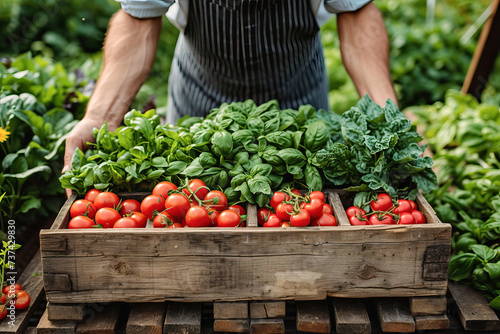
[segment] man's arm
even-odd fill
[[[381,14],[374,4],[371,2],[355,12],[338,13],[337,21],[341,52],[344,65],[355,85],[360,96],[367,94],[379,105],[384,106],[387,99],[389,98],[397,103],[397,99],[390,76],[389,61],[389,47],[388,38],[384,23]]]
[[[104,60],[103,68],[87,107],[85,116],[68,135],[66,142],[63,171],[70,170],[73,153],[76,148],[86,149],[86,142],[93,141],[92,131],[94,127],[101,127],[106,120],[111,131],[119,126],[133,99],[147,77],[155,59],[156,48],[161,28],[161,17],[138,19],[131,16],[120,9],[110,21],[104,44],[103,53]]]

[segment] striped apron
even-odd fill
[[[241,101],[252,98],[258,105],[274,98],[278,100],[281,108],[298,108],[299,105],[310,104],[317,108],[328,109],[328,83],[325,69],[323,51],[318,25],[312,9],[310,0],[191,0],[187,25],[184,34],[180,35],[177,43],[169,80],[169,93],[167,121],[175,124],[177,119],[186,115],[195,116],[204,116],[212,109],[224,102]]]

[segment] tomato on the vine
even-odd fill
[[[324,213],[328,213],[333,215],[333,209],[330,204],[326,203],[323,203],[322,208]]]
[[[21,291],[16,294],[16,298],[14,302],[14,305],[16,309],[21,310],[26,308],[29,306],[31,298],[30,298],[29,294],[25,291]]]
[[[291,216],[294,210],[293,211],[293,206],[290,204],[283,203],[279,203],[275,209],[277,216],[283,220],[290,220],[290,216]]]
[[[155,216],[153,220],[153,228],[162,228],[167,227],[174,223],[178,222],[178,220],[174,217],[169,214],[166,210],[164,210]]]
[[[386,193],[379,193],[376,200],[372,200],[370,204],[371,208],[375,211],[388,211],[393,205],[393,203],[391,197]]]
[[[241,215],[245,215],[245,210],[242,206],[238,205],[232,205],[227,208],[230,210],[232,210],[236,212],[241,216]]]
[[[180,223],[174,223],[170,225],[169,224],[168,228],[183,228],[184,226]]]
[[[309,214],[311,219],[316,219],[314,218],[320,217],[323,212],[323,202],[317,198],[312,198],[309,203],[302,203],[300,207],[306,210]]]
[[[218,201],[217,204],[210,204],[210,208],[215,210],[222,211],[226,210],[228,205],[228,201],[227,198],[224,193],[218,190],[213,190],[209,192],[204,196],[204,201],[213,200],[218,197]]]
[[[117,210],[107,207],[98,210],[95,217],[95,222],[105,228],[112,228],[114,224],[117,220],[121,218],[121,216]]]
[[[185,218],[187,227],[206,227],[210,226],[211,222],[210,216],[207,210],[203,207],[196,205],[197,206],[190,207],[186,213]]]
[[[3,286],[2,293],[7,295],[11,291],[19,290],[20,291],[22,290],[22,286],[20,284],[16,283],[13,285],[15,289],[11,290],[11,285],[8,285],[4,287]]]
[[[172,216],[177,218],[181,218],[186,215],[189,209],[196,206],[191,206],[189,199],[183,194],[179,193],[175,193],[168,196],[164,203],[164,208]]]
[[[290,222],[288,221],[283,221],[281,227],[291,227]]]
[[[241,218],[239,214],[232,210],[226,210],[221,212],[217,220],[217,227],[235,227],[239,226],[241,222]]]
[[[372,225],[384,225],[396,224],[396,222],[393,217],[392,215],[386,214],[381,217],[381,219],[378,218],[376,214],[374,214],[370,216],[369,220],[369,224]]]
[[[351,206],[346,210],[346,214],[348,217],[349,218],[356,215],[360,217],[366,215],[366,211],[363,209],[356,206]]]
[[[410,203],[412,210],[418,210],[417,204],[414,202],[416,201],[410,200],[407,201]]]
[[[291,192],[295,194],[300,196],[301,194],[299,190],[295,188],[296,189],[291,190]]]
[[[323,192],[319,191],[314,191],[310,193],[309,196],[311,199],[316,198],[320,200],[324,203],[326,202],[325,194]]]
[[[217,221],[220,214],[220,212],[216,210],[211,210],[213,211],[209,212],[211,221],[211,226],[217,226]]]
[[[77,200],[71,205],[70,210],[70,215],[72,218],[78,216],[87,216],[92,219],[95,217],[95,214],[97,210],[95,205],[90,201],[84,199],[80,199],[78,200]]]
[[[137,200],[133,199],[127,199],[121,203],[121,206],[119,211],[122,216],[133,212],[137,212],[141,210],[141,205]]]
[[[209,191],[206,187],[206,185],[202,180],[198,179],[194,179],[190,181],[188,186],[191,191],[191,192],[189,190],[185,188],[184,187],[183,192],[189,197],[191,197],[191,193],[192,191],[195,194],[198,199],[203,200]],[[206,188],[201,188],[204,187]]]
[[[69,221],[68,225],[68,229],[73,229],[90,228],[95,225],[93,220],[88,217],[84,216],[76,216]]]
[[[114,223],[113,228],[137,228],[139,227],[138,224],[136,220],[130,217],[123,217],[119,219]]]
[[[321,213],[323,214],[319,217],[313,220],[311,224],[313,226],[338,226],[336,218],[331,214],[327,213]]]
[[[282,224],[282,219],[277,216],[277,214],[273,213],[271,213],[268,217],[266,222],[263,223],[263,227],[280,227]]]
[[[2,320],[6,318],[7,316],[7,305],[0,305],[0,320]]]
[[[368,219],[367,221],[363,216],[360,220],[357,216],[352,216],[348,218],[351,225],[355,226],[362,225],[369,225]]]
[[[132,218],[136,220],[138,227],[142,228],[146,227],[147,223],[147,219],[145,215],[143,213],[139,212],[133,212],[130,216],[130,218]]]
[[[111,192],[102,192],[96,196],[94,202],[97,211],[98,210],[106,207],[110,208],[115,209],[119,206],[120,201],[119,197],[115,194]]]
[[[167,181],[161,181],[163,182],[159,182],[153,189],[151,194],[159,196],[161,195],[165,200],[168,196],[168,191],[177,189],[177,186],[171,182]]]
[[[399,217],[399,224],[415,224],[415,219],[413,215],[409,212],[402,212]]]
[[[300,227],[307,226],[310,224],[311,220],[310,215],[308,211],[304,209],[299,209],[299,213],[291,215],[289,220],[291,225],[294,227]]]
[[[393,211],[394,214],[399,214],[405,212],[411,213],[412,210],[411,205],[409,201],[404,199],[399,199],[398,201],[398,205]]]
[[[411,213],[415,220],[415,224],[424,224],[426,223],[426,219],[422,212],[421,212],[417,210],[412,210]]]
[[[272,212],[270,211],[266,208],[259,208],[257,212],[257,218],[258,224],[262,226],[265,223]]]
[[[95,202],[94,201],[97,196],[97,195],[101,193],[101,191],[97,189],[91,189],[88,191],[87,192],[85,196],[85,199],[91,202]]]
[[[141,205],[141,210],[140,210],[147,218],[151,220],[155,211],[160,212],[164,210],[165,208],[165,200],[163,197],[156,195],[149,195],[142,200]]]
[[[278,192],[274,192],[271,198],[270,202],[270,206],[275,209],[278,205],[279,204],[285,201],[289,201],[290,200],[290,196],[289,195],[282,192],[276,191]]]

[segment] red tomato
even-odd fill
[[[276,213],[280,219],[289,221],[290,219],[290,217],[293,212],[293,207],[291,204],[279,203],[276,208]]]
[[[257,216],[258,224],[261,226],[266,222],[271,213],[267,208],[259,208],[257,212]]]
[[[368,220],[364,219],[364,217],[361,219],[355,216],[351,216],[349,219],[350,223],[355,226],[360,225],[369,225],[369,224]]]
[[[239,214],[232,210],[226,210],[221,212],[217,220],[217,227],[235,227],[239,226],[241,222],[241,218]]]
[[[361,217],[365,215],[366,214],[365,210],[360,208],[356,206],[351,206],[346,210],[346,214],[348,217],[349,218],[356,215],[361,216]]]
[[[164,207],[169,214],[177,218],[181,218],[186,215],[189,209],[192,208],[189,199],[184,195],[179,193],[175,193],[168,196],[164,203]]]
[[[140,211],[140,203],[136,200],[132,199],[128,199],[124,201],[121,204],[119,211],[122,216],[133,212],[137,212]]]
[[[300,207],[306,210],[309,214],[311,219],[314,219],[320,217],[323,212],[323,205],[324,203],[320,200],[316,198],[312,198],[309,203],[305,203]]]
[[[417,204],[414,202],[416,201],[410,200],[407,201],[410,203],[412,210],[418,210]]]
[[[301,194],[299,190],[298,189],[294,189],[290,191],[295,194],[300,196]]]
[[[149,195],[142,200],[141,205],[141,210],[140,210],[150,221],[155,213],[163,211],[165,208],[165,200],[163,197],[155,195]]]
[[[276,193],[275,191],[270,201],[270,206],[275,209],[276,209],[277,206],[284,201],[288,201],[290,200],[290,196],[282,192],[277,191]]]
[[[210,212],[211,226],[217,226],[217,221],[220,214],[220,212],[216,210],[214,210]]]
[[[338,226],[336,218],[331,214],[327,213],[321,213],[323,214],[319,217],[313,220],[311,225],[314,226]]]
[[[169,224],[168,228],[183,228],[184,226],[180,223],[174,223],[170,225]]]
[[[245,211],[243,207],[239,205],[233,205],[228,207],[229,210],[232,210],[236,212],[241,216],[241,215],[245,215]]]
[[[327,203],[323,203],[322,209],[323,207],[323,213],[328,213],[333,215],[333,211],[332,207],[328,204]]]
[[[375,211],[388,211],[393,205],[391,197],[386,193],[379,193],[376,200],[372,200],[370,204],[371,208]]]
[[[291,227],[291,225],[289,221],[283,221],[281,227]]]
[[[136,220],[130,217],[123,217],[119,219],[114,223],[113,228],[137,228],[139,227],[138,224]]]
[[[369,220],[369,224],[372,225],[396,224],[395,220],[394,219],[391,215],[387,214],[382,216],[383,217],[379,220],[376,214],[374,214],[370,216]]]
[[[3,305],[6,303],[7,299],[6,295],[3,293],[0,298],[0,304]]]
[[[411,205],[408,200],[403,199],[399,199],[398,202],[398,206],[394,209],[393,213],[395,214],[399,214],[403,212],[406,212],[411,213],[412,210]]]
[[[6,318],[7,316],[7,310],[6,305],[1,305],[0,308],[0,320],[2,320]]]
[[[290,220],[290,224],[294,227],[300,227],[307,226],[310,224],[311,220],[310,215],[308,211],[304,209],[300,209],[299,213],[291,215]]]
[[[415,224],[415,219],[411,213],[409,212],[402,212],[400,215],[399,220],[399,224]]]
[[[98,210],[105,207],[114,209],[118,207],[120,201],[119,197],[115,194],[111,192],[102,192],[96,196],[94,202],[96,209],[97,210]]]
[[[218,200],[217,204],[212,204],[211,203],[210,208],[215,210],[222,211],[226,210],[228,205],[228,201],[227,198],[224,193],[218,190],[212,190],[205,195],[204,200],[213,200],[217,201],[214,199],[218,198]]]
[[[91,202],[95,202],[94,201],[97,195],[101,193],[101,191],[97,189],[92,189],[88,191],[85,196],[85,199]]]
[[[206,187],[206,185],[202,180],[196,179],[194,179],[190,181],[188,186],[198,199],[203,200],[209,191],[207,188],[200,188],[202,187]],[[184,188],[183,191],[188,197],[191,197],[191,193],[188,189]]]
[[[171,182],[165,181],[163,181],[159,183],[153,188],[152,194],[154,195],[161,196],[165,199],[169,196],[168,191],[177,189],[177,186]]]
[[[95,225],[93,220],[88,217],[84,216],[76,216],[69,221],[68,225],[68,229],[74,229],[89,228]]]
[[[98,210],[95,217],[96,224],[99,224],[103,226],[101,227],[108,228],[112,228],[114,224],[117,220],[121,218],[121,216],[119,212],[114,209],[107,207]]]
[[[147,219],[145,215],[143,213],[139,212],[133,212],[129,217],[135,219],[139,228],[143,228],[146,227],[147,223]]]
[[[411,213],[415,220],[415,224],[425,224],[426,222],[425,215],[424,217],[423,213],[417,210],[412,210],[412,212]]]
[[[21,291],[17,293],[14,305],[16,309],[20,310],[24,309],[28,307],[30,303],[30,298],[29,294],[25,291]]]
[[[10,291],[18,290],[20,291],[22,290],[22,286],[20,284],[16,283],[13,286],[12,290],[11,290],[11,286],[13,285],[9,285],[5,286],[2,290],[2,293],[8,295]],[[2,303],[3,305],[3,302]]]
[[[77,200],[71,205],[70,210],[70,215],[72,218],[78,216],[87,216],[92,219],[95,217],[96,209],[95,205],[91,202],[87,200],[83,199],[79,199],[81,200]]]
[[[263,227],[280,227],[282,224],[282,219],[278,217],[275,213],[271,213],[268,217],[266,222],[263,223]]]
[[[185,215],[186,223],[187,227],[206,227],[210,226],[211,222],[210,216],[207,210],[200,206],[193,206],[188,209]],[[184,195],[178,194],[178,195],[182,196],[187,199]],[[220,220],[220,216],[219,215],[218,222],[218,224]]]
[[[309,196],[311,199],[315,198],[320,199],[323,203],[327,201],[326,200],[324,193],[320,191],[314,191],[310,193]]]
[[[157,214],[153,220],[153,227],[156,228],[162,228],[167,227],[173,224],[173,223],[178,222],[176,218],[172,216],[165,210]]]

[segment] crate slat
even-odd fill
[[[163,327],[166,310],[166,306],[165,303],[138,303],[136,304],[132,304],[126,327],[126,334],[162,334]]]
[[[168,303],[166,316],[163,329],[164,333],[180,334],[187,333],[197,334],[201,333],[202,308],[202,304],[198,303],[182,303],[172,302]]]
[[[40,320],[37,326],[37,334],[74,334],[77,324],[73,321],[61,321],[51,322],[48,318],[47,311],[45,311]]]
[[[445,314],[447,309],[447,301],[445,296],[431,296],[427,297],[415,297],[409,298],[409,303],[411,312],[413,316],[420,315],[434,315]]]
[[[285,333],[285,326],[284,319],[273,319],[267,318],[269,319],[250,319],[250,334],[278,334]]]
[[[55,304],[49,302],[46,307],[48,318],[51,321],[66,320],[70,320],[74,321],[79,322],[83,321],[85,316],[85,304]]]
[[[379,320],[381,327],[384,332],[415,332],[415,322],[407,304],[397,299],[381,299],[376,301],[376,307]]]
[[[247,319],[249,312],[248,301],[244,301],[242,302],[214,302],[213,309],[214,319]]]
[[[432,330],[449,329],[449,320],[446,314],[441,314],[439,315],[422,315],[414,317],[415,321],[416,329],[417,331],[424,330]]]
[[[372,332],[371,324],[365,304],[363,300],[334,298],[332,302],[335,316],[336,328],[337,333],[355,334],[368,334]]]
[[[297,311],[296,318],[296,326],[298,331],[318,333],[329,333],[331,328],[330,319],[330,315],[328,309],[328,305],[325,299],[320,301],[297,301],[296,304]]]
[[[282,318],[284,318],[286,313],[286,303],[283,301],[265,301],[261,302],[250,302],[250,318],[255,319]]]
[[[240,333],[249,333],[249,319],[214,319],[214,323],[213,328],[215,332],[219,332]]]
[[[106,306],[103,310],[99,312],[95,312],[93,317],[91,317],[84,322],[78,324],[76,332],[78,334],[113,334],[116,332],[118,320],[120,313],[121,308],[119,304],[114,303]]]

